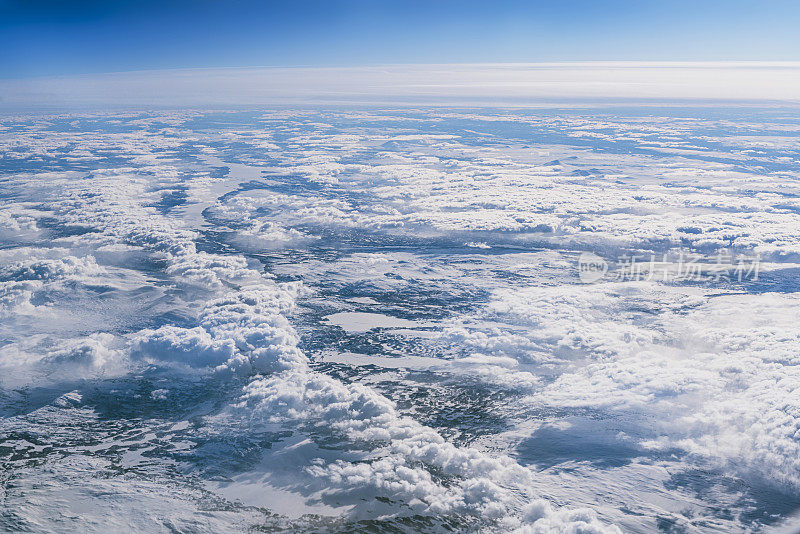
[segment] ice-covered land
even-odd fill
[[[800,116],[792,107],[576,107],[509,110],[428,108],[352,108],[2,115],[0,122],[0,528],[21,531],[160,532],[322,531],[715,532],[751,531],[789,521],[800,505]],[[761,262],[743,276],[679,276],[676,253]],[[659,276],[618,277],[624,258],[665,259],[670,267]],[[610,264],[608,275],[586,285],[579,276],[579,256],[590,252]]]

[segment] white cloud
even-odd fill
[[[410,65],[349,68],[249,68],[155,71],[5,81],[0,86],[0,93],[6,105],[61,104],[65,106],[88,105],[154,105],[188,106],[236,104],[243,105],[289,102],[348,102],[393,101],[450,104],[456,102],[495,106],[501,101],[534,102],[538,99],[647,98],[679,98],[741,100],[756,99],[796,101],[800,70],[797,63],[672,63],[599,62],[593,63],[437,65]]]

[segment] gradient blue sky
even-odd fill
[[[796,0],[758,1],[687,1],[653,2],[630,0],[590,1],[576,0],[530,1],[383,1],[341,0],[280,2],[235,0],[215,2],[204,0],[178,1],[76,1],[0,0],[0,78],[174,68],[245,66],[351,66],[408,63],[526,62],[613,60],[658,61],[800,60],[800,3]]]

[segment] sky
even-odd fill
[[[270,66],[287,67],[352,67],[376,65],[578,61],[800,61],[800,5],[795,1],[687,1],[653,2],[630,0],[586,1],[582,0],[536,1],[418,1],[342,0],[281,2],[236,0],[213,2],[205,0],[177,1],[90,1],[0,0],[0,79],[167,69]]]

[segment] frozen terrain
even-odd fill
[[[29,532],[329,532],[746,532],[786,527],[800,505],[800,110],[787,106],[586,106],[534,109],[345,107],[0,115],[0,529]],[[608,272],[585,284],[579,266],[587,256],[608,265]],[[632,257],[651,264],[642,272],[623,274]]]

